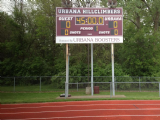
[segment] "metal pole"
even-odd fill
[[[78,81],[77,83],[77,92],[78,90]]]
[[[93,42],[91,45],[91,94],[93,97]]]
[[[67,98],[67,94],[66,96],[67,90],[67,83],[65,81],[65,99]]]
[[[15,76],[14,78],[14,93],[15,91]]]
[[[65,98],[69,97],[68,96],[68,68],[69,70],[68,65],[68,44],[66,44],[66,78],[65,91]]]
[[[69,82],[69,60],[70,56],[69,53],[70,55],[69,50],[69,44],[68,47],[68,84]],[[68,94],[69,92],[69,83],[67,89],[68,87]]]
[[[93,42],[91,45],[91,94],[93,97]],[[87,2],[86,7],[89,8],[90,6],[90,0],[86,0],[86,4]]]
[[[111,50],[112,64],[112,86],[113,92],[113,96],[115,96],[115,90],[114,77],[114,44],[112,42],[111,46]]]
[[[110,84],[110,99],[112,96],[112,81]]]
[[[117,90],[117,84],[116,81],[117,83],[116,79],[117,81],[116,77],[114,77],[115,79],[115,93]]]
[[[41,76],[40,78],[40,93],[41,91]]]
[[[141,93],[141,87],[140,80],[140,76],[139,78],[139,90]]]
[[[160,96],[160,81],[159,83],[159,98]]]

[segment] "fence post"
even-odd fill
[[[116,89],[115,87],[115,93],[117,91],[117,87],[116,78],[115,76],[115,85]]]
[[[110,82],[110,98],[112,98],[112,82]]]
[[[141,87],[140,80],[140,76],[139,78],[139,90],[141,93]]]
[[[159,83],[159,98],[160,96],[160,81]]]
[[[14,78],[14,93],[15,91],[15,76]]]
[[[78,90],[78,81],[77,83],[77,92]]]
[[[40,93],[41,91],[41,76],[40,78]]]
[[[69,83],[65,82],[65,99],[68,98],[68,84]]]

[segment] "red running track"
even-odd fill
[[[160,120],[160,100],[112,100],[110,101],[88,101],[68,102],[63,102],[43,103],[22,104],[0,104],[0,120],[21,120],[53,120],[104,120]]]

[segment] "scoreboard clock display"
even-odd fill
[[[104,20],[103,19],[105,18],[101,17],[76,17],[76,24],[78,25],[82,24],[81,25],[87,24],[91,25],[92,24],[100,24],[100,25],[104,23]]]
[[[56,8],[56,43],[123,43],[123,13],[122,8],[108,9],[110,8]]]

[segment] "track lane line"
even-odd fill
[[[10,106],[11,105],[15,106],[13,105],[34,105],[35,104],[35,105],[50,104],[61,104],[65,103],[63,104],[70,103],[74,104],[79,103],[87,103],[88,105],[88,102],[90,103],[97,102],[109,102],[107,103],[114,102],[123,102],[121,103],[126,102],[124,103],[129,102],[146,102],[151,103],[152,102],[156,102],[160,103],[160,100],[99,100],[101,101],[97,100],[98,101],[95,100],[93,101],[72,101],[60,102],[50,102],[38,103],[24,103],[10,104],[1,104],[2,106],[9,105]]]
[[[134,108],[136,109],[93,109],[79,110],[70,110],[56,111],[46,111],[32,112],[22,112],[8,113],[0,113],[1,115],[6,114],[32,114],[39,113],[37,114],[42,113],[55,113],[53,112],[57,113],[70,112],[77,112],[92,111],[144,111],[153,110],[151,111],[156,110],[160,110],[160,108],[154,108],[150,109],[152,108],[146,109],[138,109]]]
[[[159,115],[113,115],[99,116],[79,116],[65,117],[56,117],[42,118],[33,118],[19,119],[13,119],[16,120],[32,120],[37,119],[41,120],[46,119],[69,119],[84,118],[104,118],[119,117],[160,117],[160,113]],[[12,119],[2,119],[5,120],[14,120]]]
[[[122,106],[126,105],[124,106],[129,105],[134,105],[132,104],[89,104],[87,105],[65,105],[61,106],[63,105],[59,106],[45,106],[33,107],[20,107],[6,108],[8,107],[4,108],[5,107],[0,108],[1,109],[17,109],[21,108],[19,109],[23,108],[27,108],[25,109],[30,108],[44,108],[44,107],[48,108],[52,108],[53,107],[53,108],[57,107],[61,107],[59,108],[64,107],[74,107],[78,106],[76,107],[81,106],[113,106],[111,105],[115,106],[119,105],[117,106]],[[160,104],[133,104],[136,105],[146,105],[155,106],[159,105],[160,107]]]

